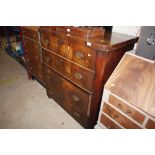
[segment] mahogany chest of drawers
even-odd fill
[[[42,62],[42,78],[45,84],[46,89],[48,97],[52,98],[85,128],[93,128],[97,121],[102,95],[103,87],[109,77],[122,57],[126,51],[133,49],[134,43],[137,42],[137,38],[134,37],[116,33],[106,32],[101,33],[102,35],[95,36],[94,37],[95,33],[89,33],[93,36],[89,36],[78,28],[78,30],[74,31],[75,27],[58,27],[39,27],[40,41],[41,52]],[[32,46],[28,46],[32,49]],[[37,66],[36,62],[34,62]]]
[[[102,101],[98,122],[96,128],[104,128],[117,129],[121,128],[134,129],[147,128],[151,129],[155,129],[155,91],[155,64],[143,58],[130,53],[126,53],[123,57],[119,64],[116,68],[113,73],[110,77],[105,86]]]

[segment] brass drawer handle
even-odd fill
[[[37,34],[34,33],[33,36],[34,38],[37,37]]]
[[[79,97],[75,96],[77,95],[72,95],[72,99],[76,102],[80,101],[79,100]]]
[[[76,112],[73,113],[78,117],[80,117],[80,114]]]
[[[126,111],[121,104],[118,104],[119,109],[121,109],[124,113],[129,114],[133,113],[129,110]]]
[[[119,118],[119,115],[117,114],[115,115],[111,118],[115,119]]]
[[[45,57],[45,60],[48,64],[51,60],[51,58],[49,57]]]
[[[82,52],[78,51],[76,53],[76,57],[80,59],[83,59],[84,58],[84,54]]]
[[[81,79],[84,77],[79,73],[77,73],[79,72],[75,73],[75,77],[80,80]]]
[[[46,46],[47,45],[49,44],[49,40],[47,38],[45,41]]]

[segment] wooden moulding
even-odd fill
[[[69,26],[67,27],[63,26],[65,27],[58,27],[57,26],[56,31],[60,32],[58,31],[66,32],[66,33],[80,37],[92,37],[103,36],[105,31],[106,30],[101,27],[73,27]]]
[[[68,33],[66,34],[71,35],[79,37],[91,37],[104,36],[105,29],[104,29],[101,27],[81,27],[65,26],[42,26],[44,27],[40,27],[40,30],[48,31],[57,32]]]

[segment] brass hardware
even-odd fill
[[[118,106],[121,110],[122,106],[121,103],[120,105],[119,103]]]
[[[119,118],[119,115],[117,114],[112,117],[112,118],[116,119]]]
[[[51,60],[51,58],[49,57],[45,57],[45,60],[48,64]]]
[[[126,114],[131,114],[131,112],[132,111],[128,110],[127,109]]]
[[[73,113],[78,117],[80,117],[80,114],[76,112]]]
[[[79,100],[79,97],[75,96],[77,95],[72,95],[72,99],[76,102],[80,101]]]
[[[83,59],[84,58],[84,54],[82,52],[78,51],[76,53],[76,57],[80,59]]]
[[[79,72],[75,73],[75,77],[80,80],[81,79],[84,77],[79,73],[77,73]]]
[[[49,40],[47,38],[45,41],[46,46],[47,45],[49,44]]]

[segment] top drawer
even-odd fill
[[[38,31],[33,29],[30,29],[26,27],[22,27],[22,32],[23,36],[27,37],[37,42],[39,42]]]
[[[50,33],[45,32],[41,32],[41,43],[42,47],[50,50],[60,55],[69,60],[91,70],[95,70],[95,51],[88,47],[85,42],[79,39],[74,39],[71,37],[66,36],[62,34],[61,33],[61,37],[59,33],[59,37],[55,35],[51,35]]]

